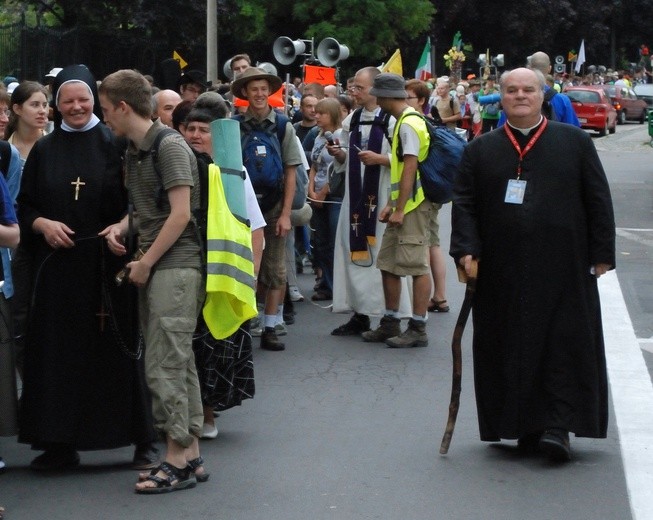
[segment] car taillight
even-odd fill
[[[613,105],[616,110],[620,110],[621,108],[621,106],[619,102],[614,102]]]

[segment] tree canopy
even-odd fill
[[[314,39],[315,45],[329,35],[350,48],[350,58],[340,64],[346,75],[364,65],[377,65],[384,61],[399,47],[402,51],[407,76],[414,67],[428,34],[437,46],[437,72],[443,71],[442,55],[450,46],[454,33],[461,31],[464,42],[472,46],[476,55],[489,49],[492,55],[503,52],[508,67],[523,64],[527,55],[542,49],[553,56],[575,50],[584,38],[588,63],[609,64],[614,59],[618,67],[636,60],[640,43],[653,44],[653,28],[644,14],[651,12],[653,0],[523,0],[517,3],[506,0],[459,0],[452,2],[433,0],[337,0],[296,0],[292,2],[273,0],[218,0],[219,54],[220,64],[236,52],[247,52],[256,61],[274,61],[271,48],[276,37],[283,35],[296,39]],[[183,0],[20,0],[5,0],[7,9],[0,18],[0,23],[8,23],[10,17],[26,12],[43,24],[66,28],[81,27],[118,38],[127,33],[138,33],[178,50],[187,60],[201,67],[205,61],[206,3]],[[281,71],[298,70],[299,62]],[[471,57],[465,68],[477,68]]]

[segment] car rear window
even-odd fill
[[[575,101],[585,103],[600,103],[600,96],[598,92],[592,91],[575,90],[573,91],[567,91],[566,93],[572,101]]]
[[[616,96],[617,92],[617,88],[613,86],[607,86],[609,87],[605,87],[605,90],[608,95],[612,97]]]
[[[653,95],[653,85],[647,85],[641,84],[639,85],[635,85],[634,88],[635,93],[638,95],[650,96]]]

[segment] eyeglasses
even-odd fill
[[[347,90],[351,91],[360,92],[366,89],[367,87],[356,85],[354,85]]]
[[[3,115],[10,118],[11,110],[7,109],[2,109],[4,110],[0,110],[0,115]]]

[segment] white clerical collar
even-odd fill
[[[528,128],[520,128],[513,125],[508,122],[507,123],[511,128],[520,132],[524,135],[528,135],[531,131],[537,127],[542,123],[543,117],[541,114],[538,122],[534,125]]]
[[[62,121],[61,125],[61,129],[68,132],[85,132],[92,129],[99,123],[100,123],[100,119],[93,113],[89,122],[81,128],[75,128],[71,127],[64,122],[66,121]]]

